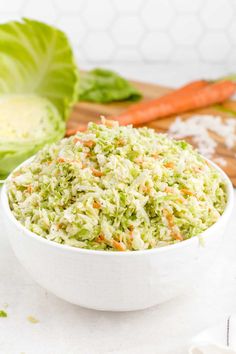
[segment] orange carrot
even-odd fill
[[[176,227],[174,223],[173,215],[168,212],[168,210],[164,209],[163,212],[163,214],[166,218],[171,235],[175,240],[179,240],[182,241],[183,239],[183,238],[180,232]]]
[[[130,112],[137,109],[138,108],[145,108],[149,106],[151,101],[152,103],[157,102],[157,103],[161,100],[171,99],[176,97],[181,98],[182,95],[190,94],[190,93],[194,92],[199,89],[207,86],[208,82],[205,80],[198,80],[187,84],[179,89],[175,90],[160,97],[154,100],[137,104],[138,105],[133,105],[127,110]],[[67,129],[66,132],[66,136],[68,137],[72,135],[74,135],[79,131],[84,131],[88,128],[86,123],[78,123],[78,124],[75,129]],[[113,121],[107,120],[103,117],[102,116],[103,119],[102,124],[104,124],[108,127],[113,127],[116,123]]]
[[[106,240],[103,234],[101,234],[96,238],[96,242],[106,242]]]
[[[91,148],[95,146],[96,144],[94,141],[90,140],[84,140],[86,141],[81,141],[84,146],[87,147]]]
[[[94,201],[93,204],[93,208],[98,209],[102,208],[101,207],[101,204],[98,202]]]
[[[92,167],[92,172],[94,176],[99,177],[103,176],[104,175],[103,172],[100,171],[93,168]]]
[[[123,242],[119,242],[115,240],[113,240],[112,244],[114,248],[115,248],[119,251],[125,251],[126,249],[126,247],[124,243]]]
[[[173,230],[171,232],[171,236],[176,240],[182,241],[183,239],[183,237],[179,231]]]
[[[175,99],[179,98],[184,97],[188,94],[190,94],[198,91],[198,90],[208,86],[209,82],[205,80],[198,80],[189,83],[180,88],[173,91],[150,101],[143,102],[136,104],[132,105],[128,110],[126,110],[130,112],[135,110],[138,108],[145,108],[150,106],[150,103],[152,106],[155,102],[158,104],[161,102],[168,101],[171,99]]]
[[[165,164],[164,162],[164,167],[171,169],[173,169],[175,165],[174,164],[173,162],[166,162]]]
[[[31,185],[30,184],[27,188],[27,192],[29,192],[31,194],[33,191],[33,189]]]
[[[166,117],[175,114],[183,113],[192,110],[209,106],[213,104],[220,103],[224,101],[232,95],[236,90],[236,84],[229,80],[221,81],[214,83],[210,83],[204,80],[199,80],[190,83],[177,90],[176,90],[156,99],[134,105],[126,111],[118,116],[112,117],[110,119],[116,120],[122,125],[132,124],[137,125],[147,123],[153,120]],[[66,136],[70,136],[74,134],[78,131],[85,131],[87,128],[87,124],[81,123],[74,129],[67,129]]]
[[[181,188],[181,192],[186,195],[190,195],[191,196],[195,194],[195,193],[187,189],[183,188],[182,190]]]
[[[236,84],[230,81],[220,81],[194,90],[190,90],[190,93],[180,94],[170,95],[166,98],[162,98],[150,101],[146,103],[137,104],[135,110],[134,108],[127,111],[118,116],[111,118],[117,120],[122,125],[132,124],[137,125],[147,123],[158,118],[163,118],[175,114],[183,113],[192,110],[209,106],[213,104],[220,103],[229,98],[236,90]]]
[[[77,124],[75,129],[74,129],[67,128],[66,130],[66,135],[65,133],[66,137],[68,137],[74,135],[79,131],[85,131],[87,128],[87,124],[85,123],[78,123],[78,126]]]
[[[169,213],[169,211],[165,209],[163,211],[163,215],[164,215],[168,223],[169,228],[173,228],[174,224],[173,215]]]
[[[92,140],[83,140],[77,137],[74,137],[73,142],[76,144],[78,142],[82,143],[85,147],[87,147],[91,148],[95,146],[97,144]]]

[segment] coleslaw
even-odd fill
[[[134,251],[155,248],[179,242],[198,235],[216,222],[225,209],[226,203],[226,195],[225,184],[219,172],[185,141],[177,141],[146,127],[136,129],[131,126],[119,126],[117,122],[103,119],[102,124],[89,123],[88,130],[44,148],[36,155],[30,163],[16,170],[11,176],[8,187],[8,194],[10,207],[16,219],[28,229],[38,235],[52,241],[76,247],[98,250],[117,251]]]

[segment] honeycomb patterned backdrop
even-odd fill
[[[92,66],[115,63],[142,63],[146,65],[169,63],[206,63],[214,65],[228,64],[230,68],[235,67],[236,59],[236,0],[0,0],[0,18],[2,22],[12,19],[16,19],[23,16],[38,19],[55,25],[66,31],[70,38],[80,65]]]

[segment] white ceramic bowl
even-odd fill
[[[127,252],[114,252],[87,250],[61,245],[40,237],[29,231],[16,220],[9,207],[7,193],[7,184],[4,185],[1,194],[2,211],[8,235],[15,253],[19,260],[37,282],[45,288],[59,297],[70,302],[84,307],[101,310],[124,311],[143,309],[165,301],[174,297],[190,287],[202,276],[215,258],[222,242],[224,231],[230,217],[234,201],[234,195],[231,182],[222,170],[214,164],[210,162],[221,174],[226,182],[228,199],[227,205],[223,214],[217,222],[207,230],[200,235],[205,245],[200,245],[199,238],[195,237],[177,244],[151,250]]]

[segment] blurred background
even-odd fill
[[[236,71],[236,0],[230,0],[76,0],[0,0],[0,20],[3,22],[21,17],[28,17],[41,20],[57,26],[66,32],[70,38],[80,67],[85,69],[100,66],[117,70],[122,74],[132,78],[175,86],[188,80],[201,77],[212,78]]]

